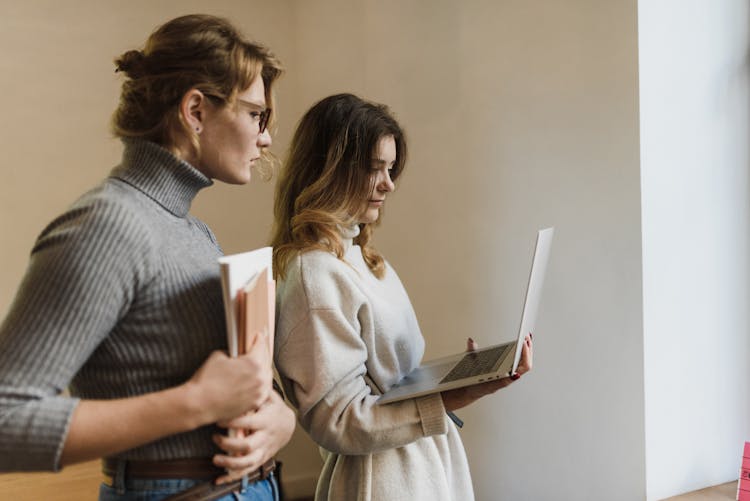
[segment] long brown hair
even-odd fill
[[[119,105],[112,117],[112,130],[116,137],[145,139],[174,150],[177,134],[186,134],[197,154],[198,140],[194,130],[185,123],[179,111],[179,103],[185,93],[194,88],[226,104],[233,102],[237,94],[250,86],[258,75],[263,79],[268,107],[274,107],[273,84],[283,71],[279,62],[263,45],[245,40],[237,29],[226,19],[208,15],[195,14],[176,18],[157,28],[149,37],[143,50],[129,50],[115,60],[116,71],[125,74],[127,78],[123,83]]]
[[[396,144],[396,161],[390,173],[393,182],[403,173],[407,150],[404,134],[399,124],[385,105],[369,102],[351,94],[339,94],[325,98],[314,105],[300,120],[292,141],[288,158],[283,167],[277,184],[274,213],[275,221],[272,240],[275,276],[284,278],[288,261],[298,253],[317,248],[334,253],[339,259],[343,259],[344,249],[340,234],[341,228],[353,226],[373,188],[372,163],[380,138],[392,136]],[[384,262],[382,257],[369,243],[372,233],[372,224],[360,224],[360,232],[353,242],[361,246],[363,256],[368,266],[377,277],[382,278],[384,274]]]

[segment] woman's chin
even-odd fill
[[[236,173],[230,177],[228,175],[227,179],[222,179],[222,181],[228,184],[238,185],[242,185],[246,184],[250,182],[252,178],[252,173],[251,168],[248,167],[247,169]]]
[[[379,216],[379,211],[368,210],[360,219],[358,222],[361,224],[370,224],[374,223],[378,220]]]

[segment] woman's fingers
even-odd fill
[[[217,422],[216,425],[222,428],[241,429],[248,429],[253,427],[254,421],[254,416],[257,411],[250,411],[238,417],[228,420],[222,420]]]
[[[214,456],[214,464],[227,469],[227,474],[221,476],[214,481],[217,486],[231,481],[236,480],[257,470],[261,467],[262,463],[259,459],[262,457],[260,453],[256,453],[240,457],[234,457],[218,455]]]
[[[215,444],[226,453],[226,456],[248,455],[253,449],[253,445],[251,442],[251,437],[243,433],[238,436],[231,436],[218,434],[214,434],[212,438]]]
[[[521,377],[521,375],[530,371],[533,364],[533,347],[532,334],[530,333],[525,337],[522,349],[521,359],[516,374],[496,380],[477,384],[467,387],[446,391],[441,394],[445,408],[450,411],[457,410],[470,404],[482,397],[488,395],[508,386]],[[467,351],[473,351],[478,349],[478,345],[474,342],[472,338],[467,338]]]
[[[273,457],[290,439],[295,427],[295,414],[284,402],[282,398],[275,392],[271,392],[270,398],[255,412],[250,412],[231,420],[221,423],[233,429],[241,429],[243,433],[235,437],[218,434],[214,436],[214,443],[225,452],[215,455],[213,460],[215,465],[228,469],[227,475],[218,478],[216,483],[223,483],[233,480],[258,468],[267,460]]]
[[[251,432],[245,436],[232,437],[217,434],[213,436],[214,443],[226,453],[214,455],[213,460],[214,464],[227,470],[227,474],[216,479],[215,483],[218,485],[237,479],[258,469],[263,462],[264,452],[262,447],[259,443],[261,438]]]
[[[532,335],[530,334],[526,336],[522,349],[522,353],[521,360],[518,366],[517,370],[517,374],[521,375],[527,373],[532,369],[533,361],[533,346]]]
[[[485,382],[462,388],[442,392],[441,394],[445,408],[450,411],[457,410],[470,404],[482,397],[493,393],[510,385],[515,380],[511,377],[505,377],[498,380]]]
[[[205,424],[216,421],[230,419],[249,410],[257,409],[268,397],[271,391],[273,374],[267,350],[262,352],[247,354],[232,359],[220,351],[213,352],[184,386],[190,393],[198,408],[206,409]]]

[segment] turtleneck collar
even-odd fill
[[[178,158],[164,148],[152,142],[141,140],[124,140],[124,150],[121,164],[113,170],[110,176],[120,179],[137,188],[161,205],[170,212],[179,217],[184,217],[188,214],[192,201],[200,190],[213,184],[211,180],[187,162]]]
[[[352,247],[353,243],[353,239],[357,237],[360,233],[360,229],[358,224],[355,224],[349,227],[340,227],[340,232],[342,240],[342,243],[346,252]]]

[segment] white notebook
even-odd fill
[[[265,247],[252,251],[224,256],[218,259],[220,269],[225,311],[228,346],[230,356],[236,356],[244,352],[246,347],[251,345],[256,334],[262,332],[267,333],[272,356],[275,313],[275,284],[272,271],[272,247]]]

